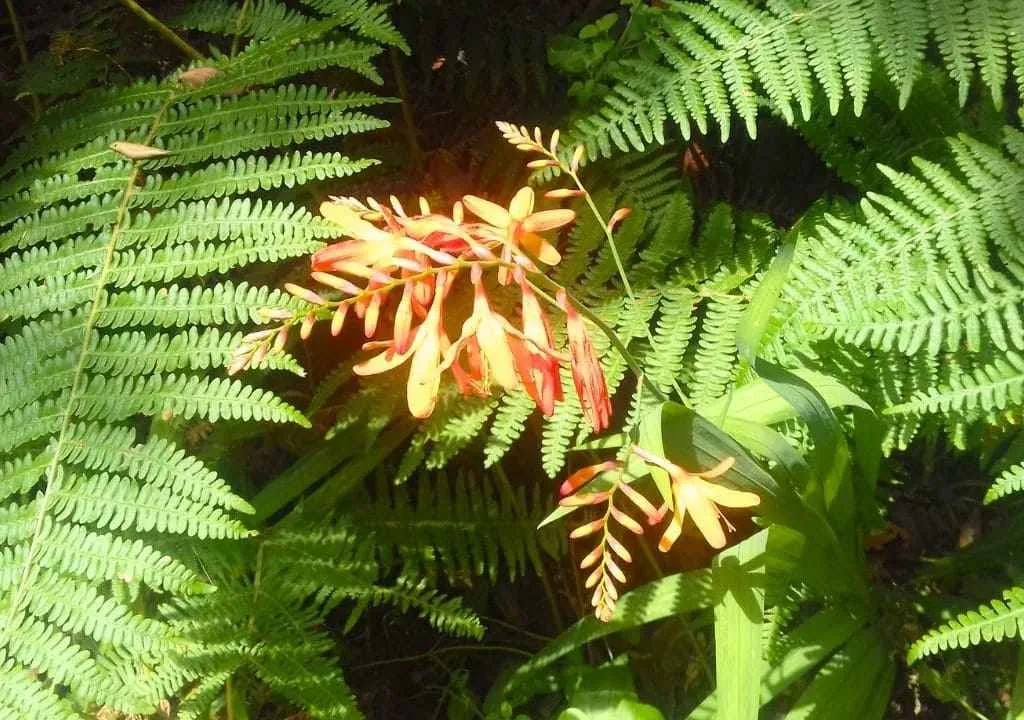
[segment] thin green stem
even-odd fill
[[[232,676],[230,674],[225,681],[225,702],[226,720],[235,720],[236,715],[234,703],[234,692],[232,680]]]
[[[5,0],[7,12],[12,26],[12,30],[22,65],[26,68],[29,64],[29,59],[27,47],[19,20],[13,4],[13,0]],[[39,118],[42,112],[40,101],[34,93],[30,93],[33,109],[33,114],[35,119]]]
[[[533,653],[515,647],[502,645],[461,645],[440,648],[413,655],[376,661],[353,666],[345,669],[349,672],[408,662],[413,662],[430,658],[435,655],[454,652],[503,652],[520,656],[529,659],[534,657]]]
[[[559,170],[570,177],[578,190],[582,195],[592,214],[601,226],[613,258],[619,276],[623,284],[623,288],[630,300],[635,301],[635,296],[612,234],[612,229],[581,180],[576,169],[568,165],[551,149],[546,148],[542,144],[533,142],[537,150],[558,166]],[[686,397],[674,377],[671,383],[681,402],[686,403]],[[660,401],[665,402],[669,400],[667,395],[651,383],[648,383]],[[654,339],[649,327],[645,329],[647,338],[653,347]],[[637,373],[636,368],[631,367],[640,381],[647,382],[643,373]],[[583,306],[577,302],[577,306]]]
[[[204,56],[179,35],[140,5],[134,0],[120,0],[121,4],[140,18],[155,31],[189,57],[195,60],[203,60]]]

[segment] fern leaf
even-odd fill
[[[995,599],[971,611],[959,614],[952,620],[932,630],[913,644],[908,652],[908,662],[912,663],[922,658],[948,650],[973,647],[984,642],[996,642],[1019,635],[1024,624],[1024,589],[1011,588],[1005,591],[1002,599]]]
[[[1024,489],[1024,464],[1017,464],[1002,472],[989,488],[985,494],[984,501],[987,504],[993,502],[1009,495],[1017,493]]]

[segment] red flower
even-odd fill
[[[572,374],[576,390],[583,410],[595,432],[600,432],[609,426],[611,414],[611,404],[603,372],[595,354],[583,319],[568,299],[564,290],[559,290],[556,300],[566,315]]]
[[[563,399],[563,395],[559,373],[559,359],[553,348],[553,342],[547,318],[543,312],[536,294],[525,280],[525,275],[521,274],[519,278],[522,296],[523,333],[524,341],[517,343],[513,350],[517,351],[517,363],[527,391],[544,414],[551,415],[554,411],[555,403]]]

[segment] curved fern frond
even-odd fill
[[[1024,488],[1024,464],[1017,464],[1002,472],[998,478],[994,481],[987,491],[984,497],[984,502],[987,504],[1003,498],[1009,495],[1021,492]]]
[[[924,657],[953,649],[972,647],[987,642],[997,642],[1020,635],[1024,628],[1024,588],[1010,588],[1004,592],[1002,599],[995,599],[971,611],[959,614],[956,618],[929,632],[913,644],[908,652],[908,662],[912,663]]]

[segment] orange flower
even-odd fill
[[[685,515],[688,511],[702,535],[713,548],[720,549],[727,544],[722,523],[730,530],[734,530],[718,507],[747,508],[760,504],[760,497],[753,493],[729,489],[707,481],[725,473],[733,466],[735,459],[731,457],[725,459],[712,469],[697,473],[691,473],[663,458],[634,445],[632,451],[648,464],[656,466],[668,472],[670,476],[675,507],[670,523],[659,543],[659,549],[664,552],[669,550],[680,536]],[[661,512],[652,519],[660,519]]]
[[[561,257],[557,249],[538,233],[558,228],[570,223],[576,218],[573,210],[561,209],[533,212],[535,197],[532,188],[524,187],[518,191],[506,209],[494,203],[470,194],[463,198],[464,206],[492,227],[504,232],[502,239],[505,245],[502,256],[506,262],[512,262],[512,250],[523,248],[546,265],[554,265],[560,262]],[[500,268],[498,280],[504,284],[508,282],[508,268]]]
[[[411,358],[410,371],[407,386],[407,400],[411,415],[422,419],[430,416],[436,404],[440,385],[442,352],[447,343],[443,325],[443,304],[445,296],[444,288],[447,281],[446,273],[441,272],[437,278],[437,284],[430,309],[422,324],[417,327],[407,349],[403,352],[397,352],[398,341],[394,340],[385,344],[389,346],[387,350],[353,367],[355,374],[363,376],[382,373],[397,368]],[[377,347],[380,343],[373,343],[363,347]]]
[[[569,345],[573,379],[583,410],[595,432],[599,432],[608,427],[611,415],[611,404],[603,372],[595,354],[583,319],[569,300],[564,290],[559,289],[556,300],[566,314]]]
[[[491,309],[482,280],[482,269],[478,266],[473,266],[470,276],[474,286],[474,304],[472,313],[464,323],[459,339],[450,347],[442,364],[442,370],[456,363],[464,347],[469,347],[471,353],[478,348],[483,357],[479,365],[480,378],[485,388],[492,377],[503,389],[512,390],[519,388],[519,377],[516,371],[516,361],[508,331],[510,328],[506,319]]]
[[[521,273],[519,278],[522,298],[523,334],[525,341],[516,345],[520,350],[517,355],[520,373],[523,379],[525,388],[545,416],[554,413],[555,403],[563,399],[558,358],[554,350],[549,324],[536,295],[525,279],[525,275]]]
[[[560,487],[559,492],[562,497],[566,496],[572,493],[602,473],[622,466],[619,462],[612,460],[581,468],[568,477]]]

